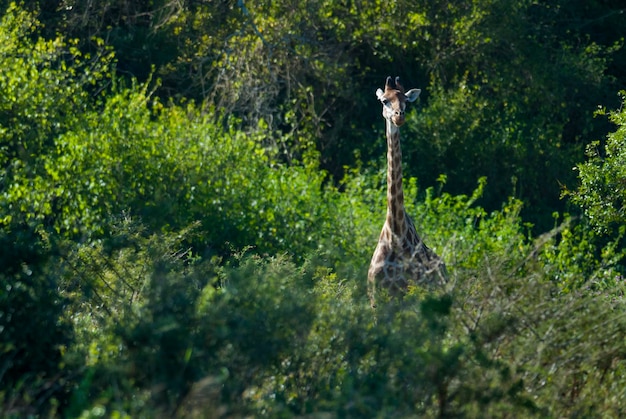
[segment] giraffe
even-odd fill
[[[405,108],[407,102],[414,102],[420,94],[421,89],[412,89],[405,92],[397,76],[393,85],[391,77],[387,77],[384,91],[378,88],[375,95],[382,104],[382,113],[386,123],[387,153],[387,209],[386,218],[368,270],[368,293],[372,308],[376,308],[375,297],[376,286],[387,288],[391,296],[400,296],[405,292],[409,284],[420,284],[443,283],[445,279],[445,266],[440,258],[425,244],[417,233],[414,223],[405,211],[402,184],[402,162],[399,129],[405,122]]]

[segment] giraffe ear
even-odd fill
[[[409,102],[413,102],[417,99],[421,92],[421,90],[419,89],[412,89],[405,93],[406,99]]]
[[[383,89],[378,88],[376,91],[376,95],[378,99],[378,100],[382,100],[382,98],[384,94],[382,90]]]

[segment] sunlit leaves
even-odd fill
[[[74,42],[58,37],[52,40],[46,40],[37,36],[37,30],[40,25],[32,15],[12,4],[3,16],[0,25],[0,65],[3,70],[0,74],[0,131],[2,135],[0,142],[0,167],[4,170],[11,159],[19,159],[31,164],[36,156],[49,150],[53,142],[53,137],[64,131],[75,121],[75,117],[84,109],[88,101],[88,92],[82,87],[96,83],[107,73],[110,57],[102,57],[92,60],[80,53],[74,46]]]
[[[552,8],[525,1],[417,2],[181,2],[165,1],[136,5],[120,0],[134,15],[113,16],[105,2],[65,2],[68,27],[77,23],[77,10],[89,11],[83,28],[111,35],[107,40],[39,39],[40,24],[13,5],[0,26],[0,132],[1,138],[0,213],[0,371],[0,407],[18,414],[78,417],[178,416],[435,416],[500,417],[516,413],[564,417],[591,412],[610,415],[624,405],[623,279],[620,275],[624,165],[623,111],[610,113],[618,131],[590,147],[589,162],[579,166],[582,186],[576,198],[599,230],[618,230],[605,244],[584,224],[567,223],[534,240],[521,215],[525,205],[545,215],[540,207],[509,196],[550,198],[546,185],[575,154],[581,130],[563,136],[563,126],[577,121],[579,84],[600,87],[611,49],[583,37],[565,38],[547,24]],[[391,69],[430,94],[411,112],[403,132],[406,206],[425,242],[444,258],[450,275],[445,288],[434,293],[414,285],[403,299],[388,300],[372,313],[365,295],[365,272],[385,215],[384,137],[372,91]],[[121,75],[109,73],[109,58],[79,52],[87,45],[103,47],[110,41],[119,48]],[[161,68],[147,59],[164,38]],[[161,83],[132,68],[167,76]],[[181,99],[186,95],[204,99],[203,104]],[[554,56],[563,70],[552,73]],[[343,159],[358,161],[337,170]],[[101,27],[94,15],[115,26]]]
[[[573,195],[573,200],[582,206],[594,227],[603,232],[617,232],[622,235],[624,234],[623,226],[626,218],[626,112],[623,107],[626,102],[626,93],[622,92],[621,96],[623,103],[622,108],[609,113],[609,118],[616,126],[616,130],[608,135],[604,147],[598,142],[592,142],[586,151],[590,161],[577,165],[581,182],[581,186]]]

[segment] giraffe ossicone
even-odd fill
[[[392,296],[399,296],[405,293],[409,285],[445,284],[445,266],[439,256],[424,244],[418,233],[412,220],[405,211],[402,183],[402,160],[399,129],[405,122],[405,110],[407,102],[414,102],[420,94],[420,89],[405,90],[396,76],[394,83],[391,77],[387,77],[384,89],[377,89],[376,95],[382,106],[382,114],[386,122],[387,154],[387,214],[368,272],[368,293],[372,307],[376,307],[375,292],[377,287],[387,288]]]

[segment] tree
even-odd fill
[[[49,196],[33,188],[37,175],[44,171],[42,157],[54,150],[56,136],[66,131],[78,121],[81,114],[91,101],[88,88],[94,87],[108,68],[109,59],[101,57],[91,59],[81,54],[72,42],[59,37],[47,41],[36,35],[40,25],[33,15],[11,3],[0,21],[0,107],[0,215],[0,336],[0,376],[3,386],[0,396],[6,414],[35,414],[36,410],[54,412],[55,407],[66,402],[68,378],[74,372],[66,369],[62,360],[63,350],[74,342],[72,327],[62,316],[67,302],[59,293],[59,249],[42,226],[42,221],[26,202],[32,202],[40,213],[50,212],[51,206]]]
[[[592,141],[587,148],[588,161],[577,165],[578,176],[581,183],[578,189],[571,194],[573,202],[581,206],[592,224],[599,232],[618,234],[622,235],[626,232],[624,228],[626,224],[626,91],[621,91],[620,96],[622,104],[619,109],[608,112],[609,120],[617,126],[616,130],[608,134],[605,141]],[[608,114],[604,110],[600,114]]]
[[[21,9],[12,3],[5,12],[0,23],[0,64],[4,70],[0,75],[0,170],[4,171],[22,164],[32,164],[37,156],[50,152],[54,137],[68,129],[90,102],[89,92],[85,87],[93,87],[109,70],[111,54],[85,56],[76,47],[76,41],[66,40],[59,36],[51,40],[46,40],[38,36],[41,25],[32,14]],[[7,183],[0,184],[0,190],[6,188]]]

